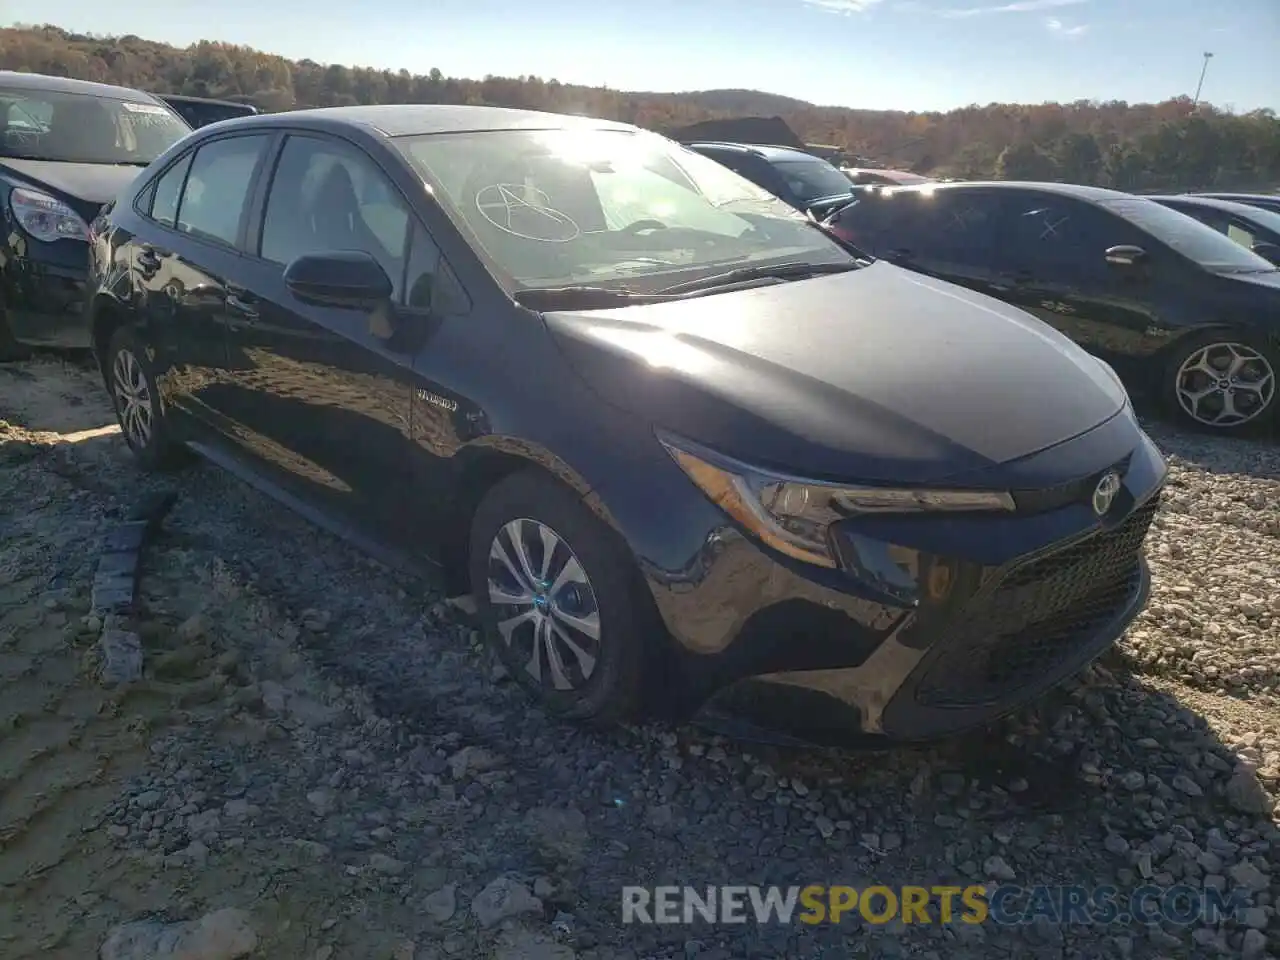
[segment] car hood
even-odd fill
[[[2,158],[0,165],[41,188],[50,189],[87,219],[95,217],[102,205],[111,200],[137,177],[143,168],[131,165],[84,163]]]
[[[1257,293],[1260,289],[1267,292],[1260,295],[1270,297],[1280,297],[1280,269],[1255,273],[1222,273],[1218,275],[1233,285],[1237,291],[1242,292],[1247,291]]]
[[[1125,408],[1127,394],[1109,368],[1030,315],[993,299],[883,263],[847,273],[657,304],[596,311],[546,313],[545,320],[576,371],[605,402],[644,417],[653,424],[755,464],[815,478],[893,482],[928,482],[981,470],[1025,456],[1088,431]]]

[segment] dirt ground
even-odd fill
[[[1231,596],[1246,612],[1205,638],[1254,651],[1230,671],[1183,638],[1157,650],[1147,640],[1192,589],[1159,594],[1125,656],[1146,671],[1139,684],[1100,666],[1041,713],[1016,718],[988,739],[864,760],[784,759],[687,730],[566,731],[531,709],[432,587],[385,571],[209,467],[155,479],[135,470],[96,375],[85,365],[49,358],[0,368],[0,959],[97,957],[109,932],[126,922],[168,924],[235,907],[241,932],[181,954],[113,948],[112,960],[171,955],[209,960],[246,955],[293,960],[473,958],[968,956],[1264,956],[1277,945],[1275,803],[1280,786],[1280,682],[1266,641],[1276,644],[1280,602],[1264,594],[1276,571]],[[1255,922],[1198,932],[1137,930],[1100,934],[949,938],[835,933],[824,939],[733,939],[713,931],[639,934],[616,927],[616,886],[656,880],[667,862],[732,871],[883,871],[991,871],[993,858],[1064,877],[1128,870],[1165,830],[1207,854],[1181,876],[1224,876],[1252,890]],[[112,688],[97,677],[101,620],[90,612],[90,591],[100,540],[144,493],[178,492],[173,514],[145,553],[137,615],[116,625],[141,637],[146,668],[141,680]],[[972,756],[1035,741],[1048,753],[993,774]],[[1068,755],[1089,794],[1075,807],[1064,805],[1058,773]],[[1116,855],[1117,796],[1136,797],[1134,835]],[[1254,799],[1231,794],[1242,757],[1258,775]],[[1264,519],[1250,529],[1272,544],[1280,530]],[[683,882],[732,882],[730,877],[696,876]]]

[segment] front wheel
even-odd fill
[[[154,471],[173,469],[186,461],[186,451],[173,437],[171,425],[157,387],[153,369],[141,344],[128,328],[120,328],[111,338],[103,369],[105,383],[115,409],[124,439],[144,469]]]
[[[1271,420],[1276,409],[1278,361],[1274,349],[1251,337],[1228,330],[1191,339],[1175,348],[1165,369],[1165,401],[1170,410],[1187,423],[1216,432],[1241,432],[1264,425]]]
[[[501,479],[484,497],[472,521],[469,564],[472,589],[484,630],[509,672],[551,712],[566,718],[607,722],[627,719],[638,713],[643,695],[645,651],[655,620],[637,582],[633,561],[618,537],[567,488],[534,469]]]

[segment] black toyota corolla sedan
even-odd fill
[[[87,348],[89,330],[83,314],[87,265],[88,223],[111,198],[164,150],[191,131],[187,124],[163,103],[137,90],[35,74],[0,71],[0,359],[22,355],[27,345]]]
[[[486,630],[513,674],[560,716],[608,720],[650,710],[686,715],[719,690],[788,690],[812,697],[810,716],[874,739],[930,739],[994,717],[1063,679],[1110,645],[1144,605],[1149,579],[1142,548],[1166,470],[1111,369],[1026,313],[943,282],[855,256],[813,222],[720,165],[653,134],[612,122],[493,108],[408,105],[326,109],[235,119],[199,131],[158,159],[95,225],[92,310],[95,350],[128,443],[146,467],[168,466],[191,448],[333,529],[388,551],[434,559],[452,588],[473,593]]]

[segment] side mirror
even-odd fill
[[[290,263],[284,271],[284,280],[291,293],[301,301],[317,305],[373,312],[381,305],[388,303],[393,293],[393,285],[382,266],[369,254],[357,251],[342,251],[300,256]]]
[[[1131,245],[1118,245],[1107,249],[1105,253],[1106,262],[1114,266],[1133,267],[1147,260],[1147,253],[1143,248]]]
[[[1251,251],[1274,264],[1280,265],[1280,244],[1265,241],[1253,244]]]

